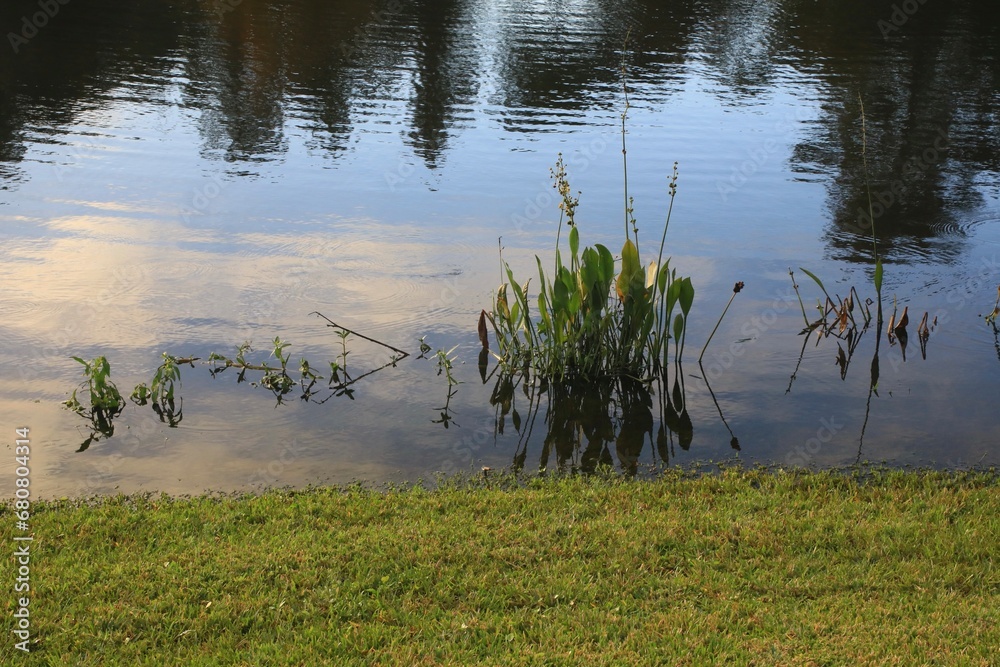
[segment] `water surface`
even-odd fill
[[[178,0],[121,4],[104,1],[62,4],[57,15],[38,20],[36,2],[7,2],[0,11],[5,53],[0,62],[0,313],[1,414],[6,428],[32,428],[32,480],[43,496],[141,489],[187,492],[278,484],[429,479],[436,471],[510,465],[591,468],[597,460],[627,471],[711,459],[835,466],[866,460],[949,467],[998,464],[995,434],[1000,342],[980,316],[991,310],[1000,278],[999,10],[985,1],[925,3],[912,15],[894,15],[893,3],[703,2],[321,2],[317,0]],[[550,259],[558,214],[548,171],[562,152],[581,200],[579,219],[584,243],[622,243],[621,68],[627,38],[629,187],[642,240],[655,247],[668,204],[667,179],[676,160],[681,174],[668,241],[674,264],[697,288],[683,377],[690,428],[661,430],[663,392],[544,395],[532,422],[529,396],[517,388],[519,430],[510,412],[499,434],[493,383],[479,379],[476,322],[499,282],[498,239],[518,276],[535,274],[534,254]],[[312,311],[414,355],[324,402],[284,401],[199,365],[183,370],[183,422],[171,429],[148,408],[127,407],[113,435],[76,451],[91,434],[85,421],[60,406],[82,377],[73,357],[107,356],[121,390],[150,380],[162,352],[206,358],[250,340],[262,361],[275,335],[292,343],[291,354],[323,367],[339,353],[338,339]],[[877,395],[869,395],[877,331],[866,332],[842,378],[836,339],[802,341],[803,317],[787,271],[793,267],[808,308],[822,293],[797,267],[819,274],[830,292],[875,297],[865,164],[885,272],[884,305],[938,318],[923,355],[913,334],[905,354],[881,334]],[[457,392],[452,399],[433,359],[416,359],[420,336],[435,350],[455,347]],[[695,359],[738,279],[746,282],[699,368]],[[356,338],[350,358],[354,370],[377,368],[386,351]]]

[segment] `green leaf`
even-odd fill
[[[580,292],[573,292],[570,296],[567,305],[567,309],[570,316],[575,316],[580,309],[582,302],[582,298]]]
[[[552,329],[550,315],[546,304],[544,292],[541,292],[538,297],[538,305],[542,320],[542,325],[544,326],[544,330],[551,333]]]
[[[684,316],[679,313],[675,317],[673,325],[674,335],[675,340],[680,340],[681,337],[684,330]]]
[[[578,257],[579,245],[579,234],[578,230],[575,226],[571,228],[569,235],[569,244],[571,252],[574,258]]]
[[[624,302],[629,294],[634,298],[637,294],[635,289],[636,283],[642,289],[644,273],[641,265],[637,248],[631,239],[627,239],[622,248],[622,267],[616,284],[619,297]]]
[[[610,284],[614,276],[614,266],[615,264],[613,255],[607,247],[601,244],[596,244],[595,247],[599,254],[600,258],[600,278],[602,282]]]
[[[669,284],[666,294],[666,311],[668,315],[673,312],[674,307],[679,297],[681,288],[680,281],[675,280]]]
[[[882,285],[883,279],[883,266],[880,258],[876,262],[874,278],[874,282],[876,291],[879,295],[881,292]]]
[[[666,286],[669,275],[669,265],[666,264],[660,268],[657,277],[657,289],[661,295],[665,293]]]
[[[569,298],[569,291],[562,279],[554,281],[553,286],[553,300],[552,307],[554,314],[557,314],[566,311]]]
[[[517,302],[522,304],[522,307],[527,311],[526,297],[520,285],[514,279],[511,269],[507,266],[507,274]]]
[[[823,292],[829,300],[829,296],[822,282],[816,275],[809,271],[801,267],[800,266],[800,270],[802,271],[812,279],[816,282]],[[878,269],[875,270],[878,272]]]
[[[695,292],[691,279],[688,277],[680,281],[679,301],[681,306],[682,311],[686,317],[687,316],[692,306]]]

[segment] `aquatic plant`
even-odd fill
[[[539,287],[536,299],[530,300],[529,281],[521,285],[501,256],[501,284],[494,298],[491,312],[483,311],[480,317],[492,323],[499,350],[498,359],[508,370],[522,369],[552,379],[575,377],[594,379],[627,375],[645,379],[661,375],[666,365],[670,339],[674,339],[674,358],[678,363],[682,357],[687,321],[695,293],[690,279],[681,277],[663,259],[663,240],[656,259],[645,268],[640,257],[637,228],[632,229],[635,239],[626,237],[620,256],[620,269],[615,272],[615,259],[609,249],[600,243],[580,250],[580,234],[575,215],[578,198],[572,198],[561,154],[553,171],[554,185],[562,196],[552,279],[548,277],[537,255]],[[569,264],[563,262],[559,240],[564,222],[568,228]],[[670,183],[671,210],[676,190],[677,172],[676,165]],[[533,316],[531,300],[537,302],[537,319]],[[669,210],[663,230],[664,241],[669,222]]]
[[[207,360],[214,364],[209,370],[213,377],[234,366],[240,371],[236,382],[245,382],[247,370],[264,372],[259,381],[251,381],[251,386],[259,386],[270,390],[280,402],[297,384],[288,373],[288,363],[291,355],[284,350],[291,345],[277,336],[272,340],[272,350],[269,356],[278,360],[279,366],[274,366],[264,361],[258,364],[247,361],[246,354],[252,351],[251,342],[247,341],[238,346],[235,360],[212,351]],[[303,358],[300,362],[300,370],[304,368],[309,372],[303,374],[303,381],[308,378],[313,382],[320,377],[312,372],[307,361]]]
[[[79,357],[72,357],[72,359],[83,365],[85,379],[80,385],[89,392],[89,409],[95,411],[102,411],[116,416],[123,409],[125,402],[114,382],[110,380],[111,368],[105,356],[100,356],[88,362]],[[62,404],[79,413],[84,413],[87,409],[78,399],[77,394],[78,390],[74,390],[70,398]]]
[[[161,404],[175,401],[175,385],[181,385],[180,365],[189,364],[193,367],[198,358],[178,358],[163,352],[163,362],[157,369],[148,387],[145,383],[141,383],[135,387],[130,397],[136,404],[142,406],[150,402]]]
[[[460,384],[460,381],[456,380],[452,374],[453,364],[456,358],[453,354],[455,349],[459,346],[456,345],[446,352],[440,349],[436,351],[435,356],[438,368],[437,373],[438,376],[445,375],[449,386],[450,387]]]
[[[172,427],[177,427],[183,418],[182,410],[178,408],[175,399],[175,389],[181,382],[180,365],[187,364],[193,367],[198,358],[194,357],[178,358],[163,352],[163,362],[157,369],[148,387],[144,382],[135,387],[130,397],[133,402],[140,406],[144,406],[150,403],[153,410],[163,422]]]
[[[301,390],[301,399],[322,404],[336,395],[354,398],[352,385],[364,378],[391,366],[410,355],[404,351],[336,324],[320,313],[315,313],[336,329],[341,349],[335,360],[329,362],[331,373],[327,396],[320,401],[315,398],[317,381],[324,379],[305,357],[299,359],[297,380],[292,377],[290,343],[277,336],[272,340],[270,356],[259,362],[251,361],[248,356],[253,350],[251,342],[247,340],[236,347],[235,359],[215,352],[210,353],[206,361],[210,375],[215,377],[231,368],[238,368],[237,384],[246,381],[248,373],[260,373],[259,379],[248,381],[251,386],[265,388],[273,394],[279,404],[298,386]],[[71,357],[84,366],[85,381],[80,385],[90,394],[89,406],[82,403],[76,388],[63,405],[91,421],[91,435],[77,451],[85,451],[93,442],[114,435],[114,419],[120,415],[126,403],[115,384],[110,379],[111,365],[102,355],[89,362],[79,357]],[[161,421],[171,427],[177,427],[183,418],[179,393],[181,378],[180,366],[187,364],[193,368],[198,357],[179,357],[163,352],[161,362],[149,384],[136,384],[129,398],[138,406],[150,405]],[[350,351],[347,345],[350,335],[366,340],[393,351],[387,362],[354,377],[347,373],[346,360]],[[449,386],[458,383],[451,374],[451,350],[445,356]],[[421,340],[421,349],[424,353],[430,349]],[[272,357],[277,360],[276,364],[268,361]]]
[[[114,419],[120,415],[126,403],[111,378],[111,365],[103,355],[88,362],[79,357],[71,357],[84,366],[85,379],[80,385],[89,393],[89,407],[82,404],[77,395],[78,390],[74,389],[70,398],[62,404],[80,415],[90,420],[92,433],[80,446],[77,451],[83,452],[94,442],[104,437],[111,437],[114,433]]]

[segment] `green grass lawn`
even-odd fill
[[[320,489],[270,492],[260,496],[201,498],[135,497],[36,503],[32,506],[30,655],[16,649],[14,635],[5,630],[0,665],[107,665],[742,665],[996,665],[1000,655],[1000,486],[997,473],[788,473],[731,471],[715,476],[669,475],[657,481],[570,479],[447,483],[437,490]],[[8,629],[19,594],[13,592],[17,566],[12,555],[3,570]],[[8,502],[2,509],[2,534],[10,554],[16,548],[13,511]]]

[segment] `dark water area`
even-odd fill
[[[986,0],[812,3],[788,1],[617,2],[220,0],[6,1],[0,8],[0,311],[0,414],[12,450],[3,467],[14,473],[14,428],[32,429],[32,487],[43,497],[151,489],[182,493],[329,482],[431,479],[435,472],[507,467],[591,470],[604,463],[628,475],[707,460],[826,467],[866,461],[949,468],[997,465],[1000,337],[986,322],[1000,284],[1000,10]],[[683,371],[664,386],[534,387],[479,375],[476,323],[501,281],[497,244],[517,276],[537,276],[535,257],[551,262],[559,213],[548,172],[561,152],[579,199],[582,243],[621,248],[623,229],[621,130],[623,57],[628,84],[628,184],[641,241],[655,248],[670,200],[667,185],[675,160],[681,173],[666,246],[673,263],[697,288]],[[178,422],[131,402],[115,420],[115,434],[92,440],[88,421],[61,406],[83,377],[75,357],[106,356],[122,393],[151,378],[164,352],[201,359],[182,369],[183,418]],[[290,343],[290,368],[305,358],[324,376],[342,351],[339,337],[313,312],[411,355],[391,366],[386,347],[355,336],[348,342],[352,376],[380,368],[343,392],[291,393],[282,400],[227,371],[213,377],[204,361],[252,340],[254,362],[266,361],[276,335]],[[790,268],[811,320],[824,293],[799,267],[815,273],[833,298],[875,299],[872,225],[885,267],[883,309],[910,310],[909,344],[872,325],[849,335],[807,335]],[[738,281],[746,282],[698,366],[697,357]],[[449,387],[433,352],[452,350],[455,386]],[[915,326],[926,311],[930,336],[921,340]],[[418,359],[421,337],[432,350]]]

